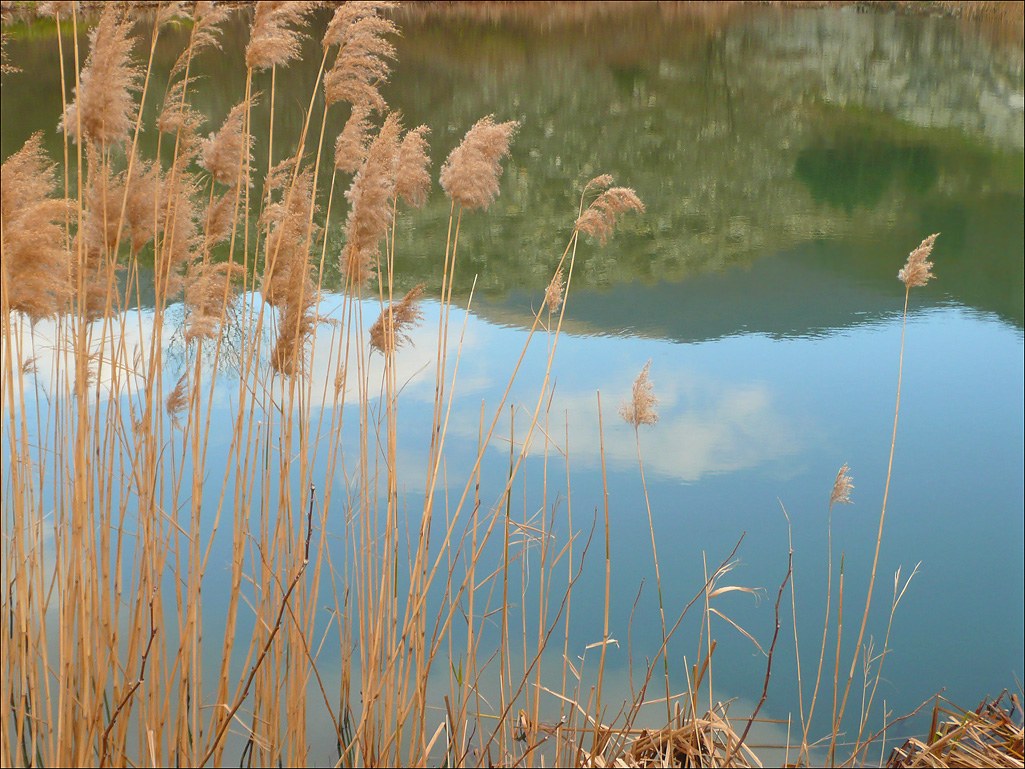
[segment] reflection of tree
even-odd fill
[[[816,139],[798,154],[795,164],[795,174],[808,188],[814,199],[850,213],[856,207],[872,208],[879,205],[892,185],[899,184],[905,197],[923,197],[932,190],[938,177],[938,170],[935,149],[924,143],[898,144],[883,137],[850,135],[829,139]]]
[[[698,10],[662,5],[621,13],[567,13],[544,24],[512,7],[499,23],[468,5],[461,17],[405,6],[399,11],[398,67],[384,94],[408,125],[429,125],[435,168],[481,114],[522,121],[493,216],[464,221],[454,285],[465,296],[476,276],[478,294],[500,297],[517,288],[541,297],[572,224],[581,183],[604,171],[636,189],[648,213],[629,222],[606,250],[581,244],[574,281],[575,288],[689,279],[825,238],[868,240],[942,230],[949,250],[948,223],[935,224],[932,211],[945,210],[957,227],[987,240],[990,283],[942,281],[966,301],[1020,318],[1020,283],[1006,278],[1020,273],[1020,218],[994,220],[996,213],[1021,208],[1021,156],[1013,142],[1015,112],[996,98],[988,108],[1005,110],[996,115],[980,111],[979,86],[1003,98],[1024,88],[1019,52],[994,51],[950,21],[822,11],[783,12],[709,3]],[[440,283],[449,205],[437,193],[416,216],[401,213],[396,239],[396,291],[426,280],[428,294]],[[4,117],[24,110],[24,119],[4,120],[3,148],[18,147],[36,127],[53,125],[60,111],[59,86],[41,91],[27,77],[5,81]],[[245,68],[240,62],[196,83],[195,105],[217,126],[245,87]],[[327,239],[326,288],[336,287],[346,205],[336,193]],[[312,54],[277,76],[279,94],[307,93],[320,59]],[[55,45],[45,39],[35,48],[15,40],[18,58],[41,72],[54,72]],[[283,153],[298,134],[303,112],[284,103],[274,122]],[[947,132],[917,128],[893,117],[918,107],[923,121],[936,114],[959,128]],[[157,47],[154,79],[162,78],[181,44],[171,36]],[[226,62],[249,39],[246,24],[236,19],[225,33]],[[254,111],[254,134],[266,134],[267,110]],[[62,153],[59,134],[47,131],[48,151],[56,158]],[[866,252],[859,281],[878,269]],[[991,205],[977,199],[982,190],[1010,204]],[[1010,137],[1001,151],[994,126]],[[329,114],[327,136],[342,130]]]

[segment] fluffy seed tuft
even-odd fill
[[[934,242],[939,233],[929,236],[910,254],[904,267],[898,272],[898,279],[905,283],[907,290],[911,288],[925,286],[929,279],[935,277],[931,271],[933,263],[927,260],[931,253]]]
[[[644,367],[634,382],[632,390],[632,396],[621,405],[619,412],[625,421],[636,428],[641,424],[654,425],[658,420],[658,415],[654,408],[658,403],[658,399],[653,392],[653,385],[648,377],[652,360],[648,360]]]
[[[497,124],[490,114],[478,121],[466,134],[463,140],[450,154],[441,168],[440,183],[447,196],[462,207],[468,209],[487,208],[499,193],[499,180],[502,173],[501,159],[508,154],[509,144],[519,124],[516,120]]]

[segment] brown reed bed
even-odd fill
[[[775,601],[776,625],[768,651],[717,607],[720,595],[753,589],[726,583],[738,548],[707,574],[682,612],[671,616],[663,602],[657,539],[645,483],[644,496],[659,592],[661,645],[629,701],[615,704],[603,684],[610,637],[611,560],[607,486],[604,514],[589,527],[573,521],[568,428],[561,446],[551,404],[551,377],[582,234],[606,246],[620,217],[645,211],[635,193],[602,174],[584,185],[564,251],[552,253],[552,277],[519,352],[511,357],[503,396],[479,415],[477,456],[465,478],[447,478],[446,447],[463,346],[450,312],[463,216],[482,216],[500,195],[502,170],[518,123],[483,116],[448,155],[437,178],[451,210],[439,287],[394,274],[396,231],[431,192],[427,126],[407,129],[380,92],[395,54],[389,2],[338,5],[322,39],[320,73],[303,97],[302,130],[294,145],[275,138],[275,114],[294,104],[277,91],[277,73],[296,58],[314,3],[257,3],[245,54],[246,90],[218,124],[192,106],[195,55],[217,51],[229,7],[162,3],[144,21],[106,5],[81,51],[79,5],[55,2],[38,9],[73,27],[71,42],[56,38],[60,61],[73,63],[74,81],[62,83],[63,160],[48,159],[37,136],[4,162],[0,225],[4,477],[1,610],[5,623],[0,699],[0,762],[3,766],[309,764],[312,709],[327,713],[339,765],[723,765],[759,765],[747,736],[767,695],[784,591],[793,588],[792,552]],[[397,363],[424,317],[423,292],[439,297],[431,427],[422,504],[400,497],[399,427],[405,407]],[[742,729],[712,697],[713,614],[751,639],[768,657],[761,699]],[[574,664],[570,640],[572,596],[594,536],[605,541],[604,625],[596,677]],[[836,631],[830,761],[859,662],[878,563],[878,543],[861,629],[846,683],[840,673],[842,614],[831,618],[833,565],[830,559],[822,648],[798,757],[808,761],[810,727],[831,629]],[[566,476],[559,498],[543,483],[538,516],[518,518],[512,499],[533,440],[541,441],[544,478]],[[506,403],[529,349],[545,343],[544,380],[528,404],[525,436]],[[649,362],[620,413],[636,430],[639,472],[644,483],[640,428],[657,422]],[[188,22],[189,37],[165,83],[154,77],[153,52],[168,23]],[[668,645],[695,604],[702,622],[695,665],[669,658]],[[234,406],[221,465],[210,454],[216,388],[230,388]],[[504,436],[509,417],[506,483],[482,488],[482,465],[489,446]],[[341,312],[321,315],[321,293],[327,260],[335,260],[346,284]],[[908,291],[930,278],[932,237],[915,250],[901,274]],[[183,366],[166,361],[159,341],[178,324],[187,349]],[[211,603],[215,542],[227,556],[224,601]],[[529,559],[536,578],[531,612],[515,597]],[[153,308],[141,308],[143,259],[154,265]],[[311,359],[325,347],[331,388],[311,377]],[[320,661],[325,643],[338,650],[341,671],[332,679]],[[873,702],[868,698],[850,764],[875,738],[862,733]],[[344,221],[344,247],[331,254],[323,232]],[[138,137],[144,128],[159,134],[157,152],[144,158]],[[348,117],[334,141],[325,134],[331,109]],[[557,682],[541,672],[542,657],[562,655]],[[850,499],[846,465],[830,504]],[[689,682],[682,693],[671,688],[671,663]],[[485,646],[486,624],[502,627],[496,647]],[[144,105],[159,105],[157,124],[144,126]],[[890,617],[908,586],[897,575]],[[866,651],[878,685],[882,656]],[[266,132],[252,130],[257,110],[266,112]],[[845,590],[841,555],[837,605]],[[417,285],[399,297],[396,285]]]
[[[911,738],[891,751],[886,767],[1020,767],[1025,765],[1025,731],[1022,724],[1022,709],[1018,696],[1005,691],[994,700],[984,699],[974,711],[965,710],[938,696],[933,708],[929,732],[925,740]]]

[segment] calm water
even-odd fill
[[[806,687],[814,672],[824,607],[827,503],[837,469],[847,461],[855,481],[854,505],[833,510],[833,547],[845,551],[849,635],[855,635],[871,565],[890,447],[904,291],[895,276],[910,249],[936,231],[935,281],[911,294],[900,419],[876,594],[869,630],[880,644],[886,629],[893,572],[921,565],[895,617],[880,693],[889,711],[908,712],[937,691],[967,707],[1016,684],[1023,672],[1023,536],[1025,415],[1023,161],[1025,85],[1021,44],[951,20],[832,10],[679,14],[648,7],[629,13],[541,21],[399,14],[398,64],[384,95],[409,125],[429,125],[435,169],[474,121],[487,113],[521,122],[493,209],[464,219],[456,291],[464,307],[475,278],[450,432],[448,476],[456,494],[475,453],[481,400],[497,404],[540,298],[570,232],[582,183],[600,172],[636,189],[648,212],[628,218],[608,246],[582,243],[553,375],[560,445],[568,423],[575,527],[602,506],[596,391],[601,391],[610,497],[613,595],[609,676],[627,697],[627,629],[639,585],[645,582],[632,627],[635,661],[658,650],[658,619],[650,541],[632,429],[615,412],[648,359],[662,420],[640,434],[669,615],[675,615],[703,583],[703,558],[712,569],[747,531],[731,581],[766,589],[762,601],[726,596],[718,607],[766,645],[772,634],[774,596],[788,564],[787,510],[792,526],[798,627]],[[5,158],[40,128],[58,156],[59,87],[53,38],[36,29],[8,42],[9,56],[33,76],[4,78],[2,150]],[[422,495],[438,306],[430,303],[425,323],[399,358],[403,431],[399,461],[411,506]],[[430,292],[439,286],[449,204],[437,190],[426,208],[401,224],[396,244],[400,289],[427,279]],[[713,684],[718,699],[738,698],[741,711],[760,696],[766,658],[721,620]],[[238,23],[195,101],[216,126],[244,90],[245,24]],[[573,646],[578,652],[602,637],[603,562],[596,547],[573,599]],[[320,57],[312,48],[307,60],[280,74],[275,134],[293,142]],[[764,716],[784,719],[797,712],[794,642],[786,609]],[[544,343],[529,354],[510,401],[532,410],[544,372]],[[529,517],[539,508],[543,439],[538,437],[516,500]],[[677,632],[671,659],[695,661],[698,615]],[[503,483],[508,443],[496,442],[484,474]],[[214,415],[231,419],[229,378]],[[326,371],[326,344],[317,344],[312,375]],[[179,339],[162,339],[169,356],[182,355]],[[342,299],[328,295],[320,311],[329,315]],[[180,44],[157,61],[165,73]],[[341,231],[330,230],[331,248],[341,247]],[[217,617],[213,591],[205,609]]]

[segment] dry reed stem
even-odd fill
[[[865,608],[852,662],[839,712],[840,719],[844,712],[854,673],[864,638],[877,570],[891,477],[899,413],[903,367],[903,358],[908,302],[911,288],[923,286],[934,276],[931,271],[932,263],[928,261],[935,240],[938,234],[933,234],[923,240],[919,247],[910,253],[906,265],[898,272],[898,278],[905,283],[906,290],[902,322],[901,343],[899,361],[897,390],[892,439],[877,539]],[[836,718],[834,721],[834,735],[831,745],[830,756],[832,760],[835,741]]]

